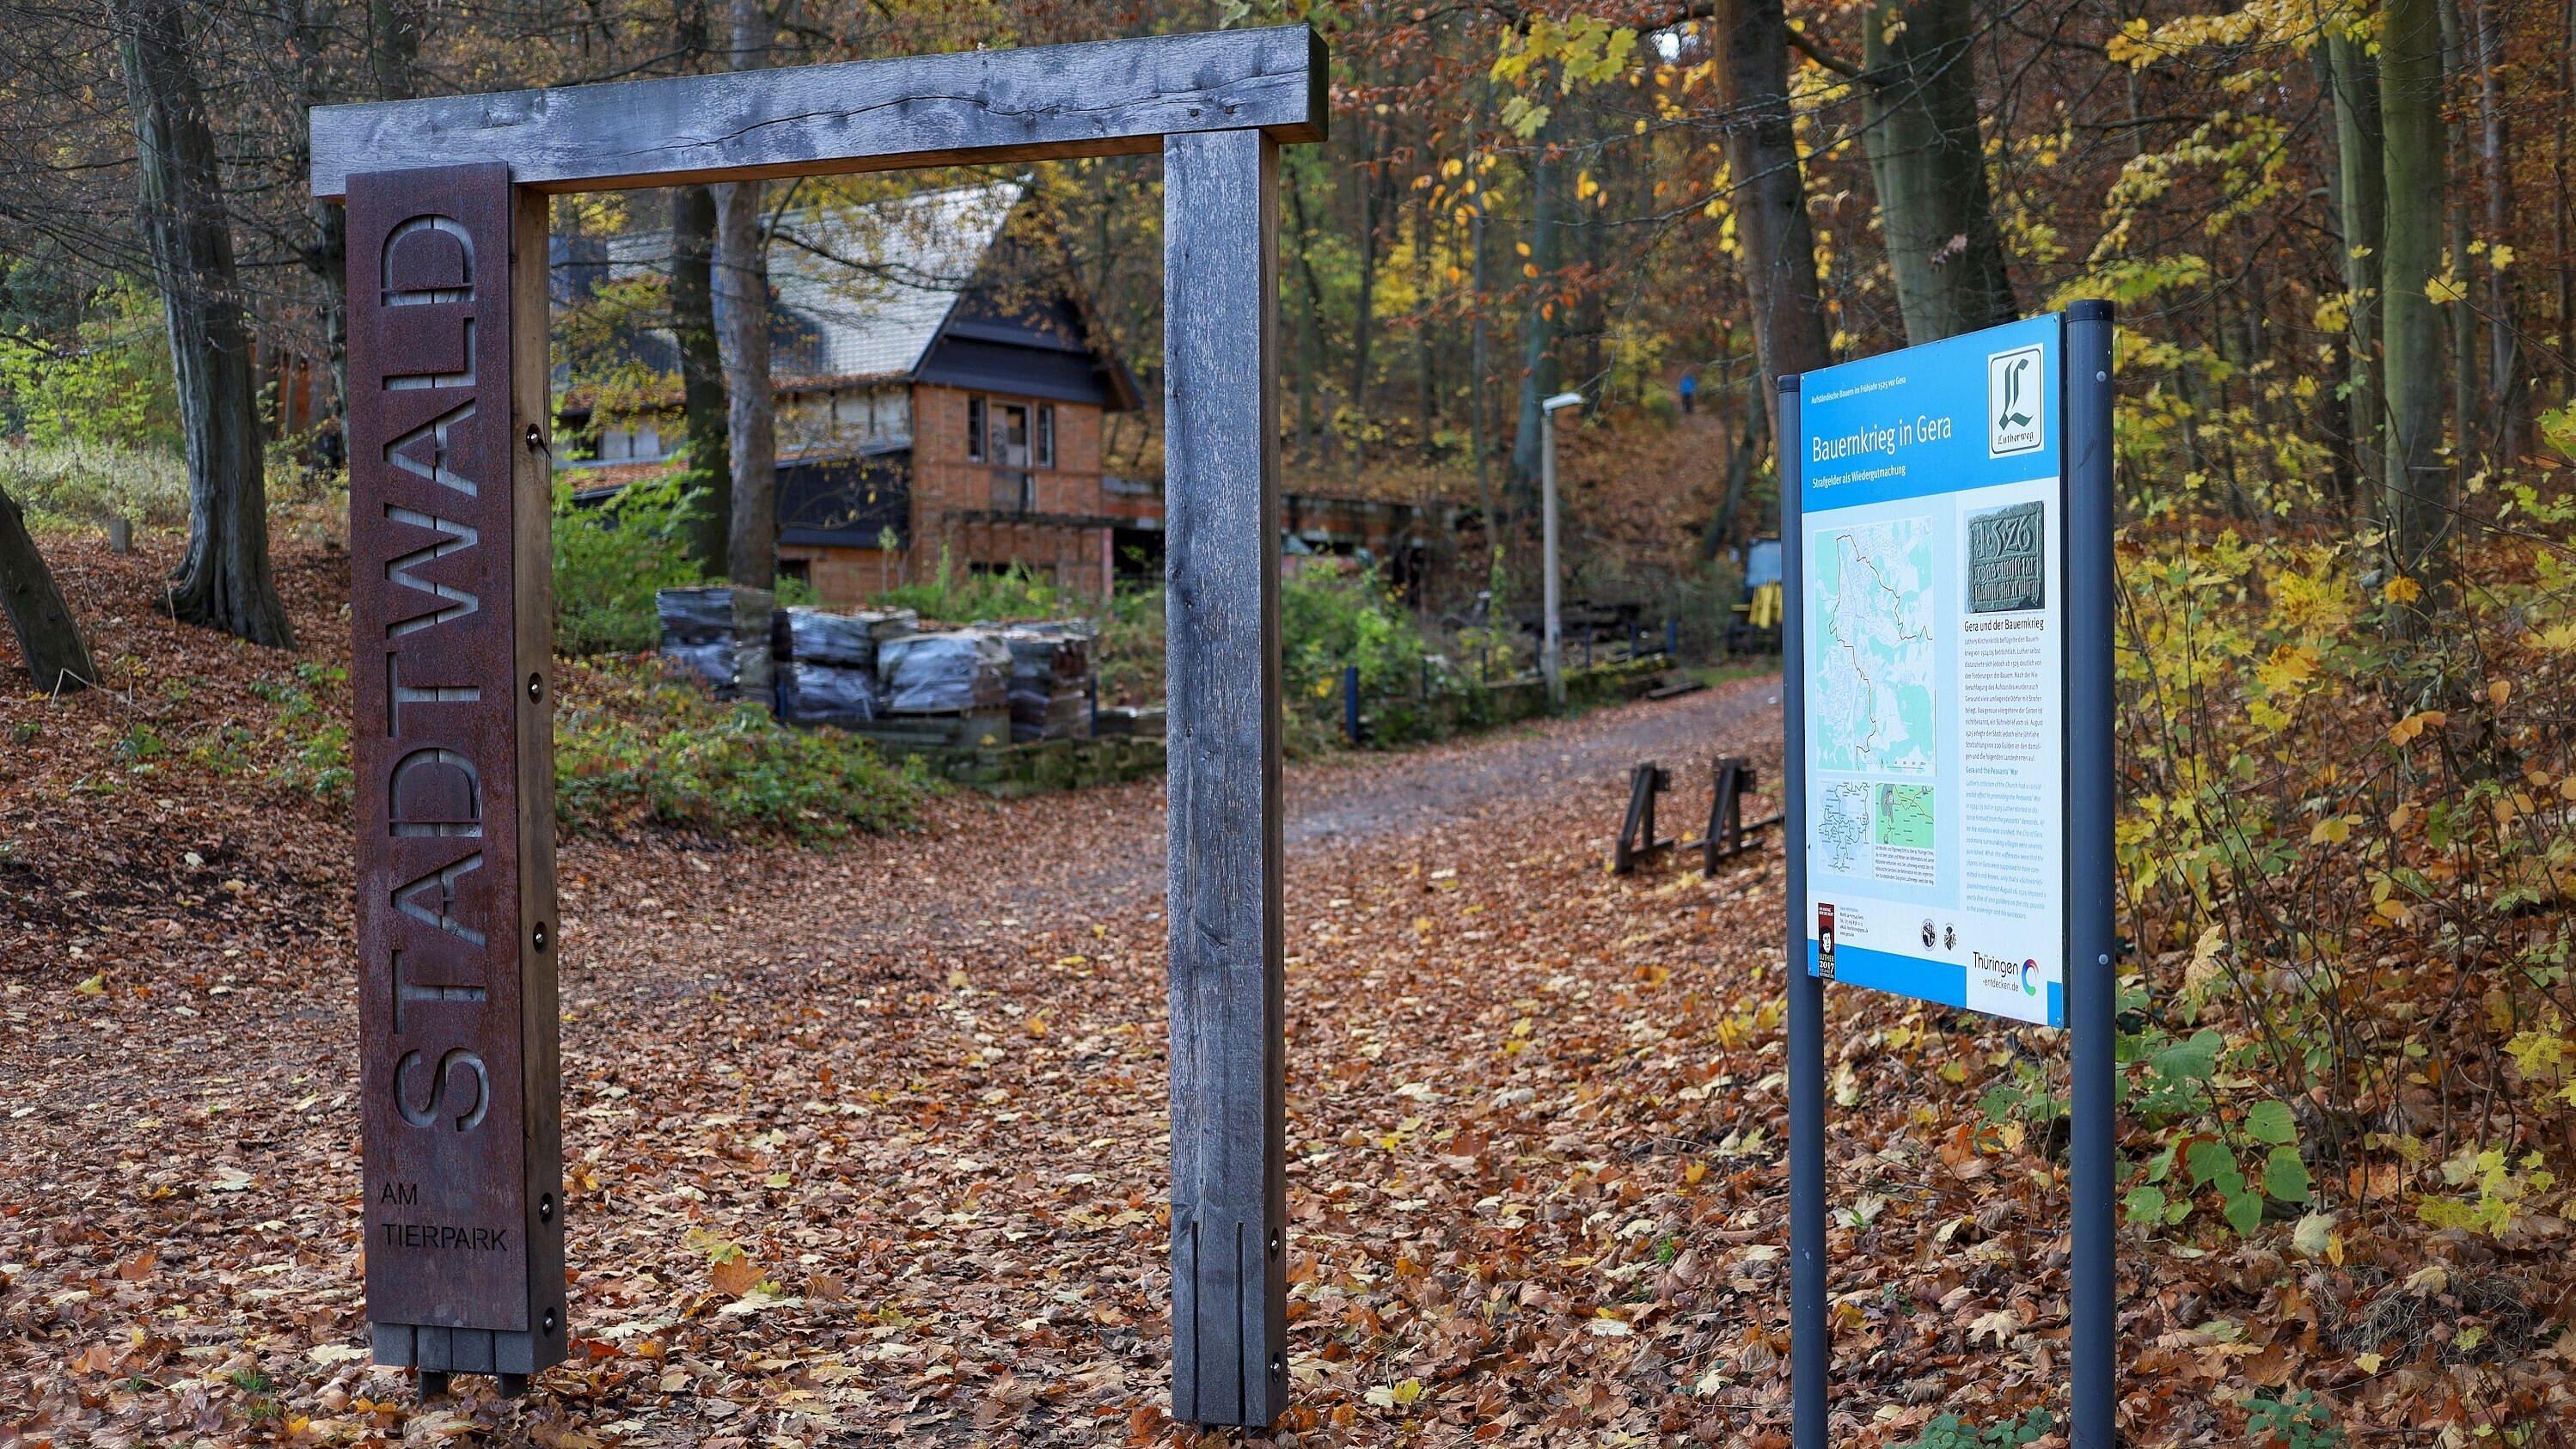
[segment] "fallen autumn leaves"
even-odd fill
[[[363,1361],[344,822],[281,797],[234,798],[176,769],[82,795],[70,783],[115,767],[132,707],[99,698],[0,709],[45,730],[34,783],[0,786],[16,863],[0,869],[0,1071],[9,1083],[0,1225],[0,1445],[460,1440],[578,1446],[1151,1441],[1168,1437],[1160,794],[1141,786],[1010,804],[944,798],[919,834],[814,851],[649,836],[564,849],[566,1124],[576,1357],[522,1398],[413,1406],[406,1377]],[[1600,865],[1635,758],[1673,763],[1687,812],[1714,751],[1777,755],[1772,680],[1419,753],[1295,771],[1288,939],[1293,1435],[1301,1442],[1787,1443],[1776,852],[1706,881],[1666,866],[1614,879]],[[1895,1444],[1944,1409],[1987,1418],[2054,1400],[2064,1371],[2063,1184],[2042,1140],[1986,1125],[1976,1098],[2017,1061],[2057,1053],[2054,1037],[1848,991],[1833,996],[1837,1443]],[[2123,1241],[2129,1430],[2140,1444],[2242,1442],[2242,1398],[2278,1386],[2328,1389],[2344,1422],[2412,1429],[2563,1394],[2567,1363],[2535,1289],[2505,1305],[2496,1250],[2450,1241],[2431,1279],[2425,1230],[2391,1214],[2343,1222],[2329,1262],[2300,1255],[2285,1223],[2243,1244]],[[130,603],[106,649],[155,686],[194,644]],[[233,706],[275,658],[246,652],[162,709],[168,730]],[[304,638],[330,643],[327,566],[290,569]],[[84,610],[106,618],[117,564],[72,553]]]

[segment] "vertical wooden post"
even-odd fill
[[[545,198],[514,193],[506,167],[488,164],[352,176],[348,191],[352,627],[367,1308],[379,1363],[417,1365],[431,1391],[449,1371],[497,1374],[508,1388],[564,1356],[566,1328],[558,1119],[550,715],[550,471],[543,428],[548,387]]]
[[[1167,674],[1169,753],[1170,1076],[1172,1117],[1173,1417],[1184,1422],[1268,1427],[1286,1404],[1284,1110],[1275,203],[1277,142],[1247,130],[1170,136],[1165,142],[1167,451]]]

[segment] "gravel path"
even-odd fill
[[[1708,762],[1719,752],[1754,756],[1766,781],[1778,757],[1779,676],[1762,674],[1667,700],[1640,702],[1414,749],[1294,763],[1286,771],[1283,834],[1293,861],[1327,848],[1393,835],[1417,834],[1455,821],[1535,809],[1573,790],[1594,792],[1605,845],[1620,821],[1630,768],[1651,759],[1677,771],[1667,821],[1697,820],[1705,809]],[[1160,786],[1144,785],[1117,791],[1129,827],[1105,859],[1097,852],[1060,853],[1032,863],[1015,900],[1026,910],[1161,893],[1164,876]]]
[[[1765,675],[1664,701],[1643,702],[1565,722],[1391,756],[1382,768],[1290,772],[1285,833],[1292,851],[1394,831],[1412,830],[1529,801],[1536,792],[1591,788],[1603,793],[1606,823],[1615,828],[1629,769],[1641,761],[1688,765],[1690,774],[1675,777],[1685,799],[1720,739],[1741,750],[1751,728],[1777,712],[1779,678]]]

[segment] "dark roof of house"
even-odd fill
[[[1015,181],[931,191],[856,207],[816,207],[789,213],[777,225],[768,252],[773,299],[773,382],[783,390],[875,380],[910,380],[1135,409],[1143,402],[1134,377],[1109,347],[1058,247],[1023,215],[1028,187]],[[660,232],[619,237],[609,247],[612,275],[667,266],[669,236]],[[669,353],[671,339],[659,333],[647,349]]]

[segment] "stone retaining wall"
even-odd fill
[[[919,735],[881,734],[860,726],[890,758],[919,758],[934,778],[1008,798],[1158,777],[1166,770],[1165,740],[1147,735],[1048,740],[977,748],[928,744]],[[1544,681],[1533,675],[1430,700],[1388,701],[1363,719],[1376,738],[1399,742],[1440,738],[1540,717],[1548,713]],[[1579,710],[1640,699],[1666,674],[1663,660],[1651,658],[1567,671],[1568,709]]]

